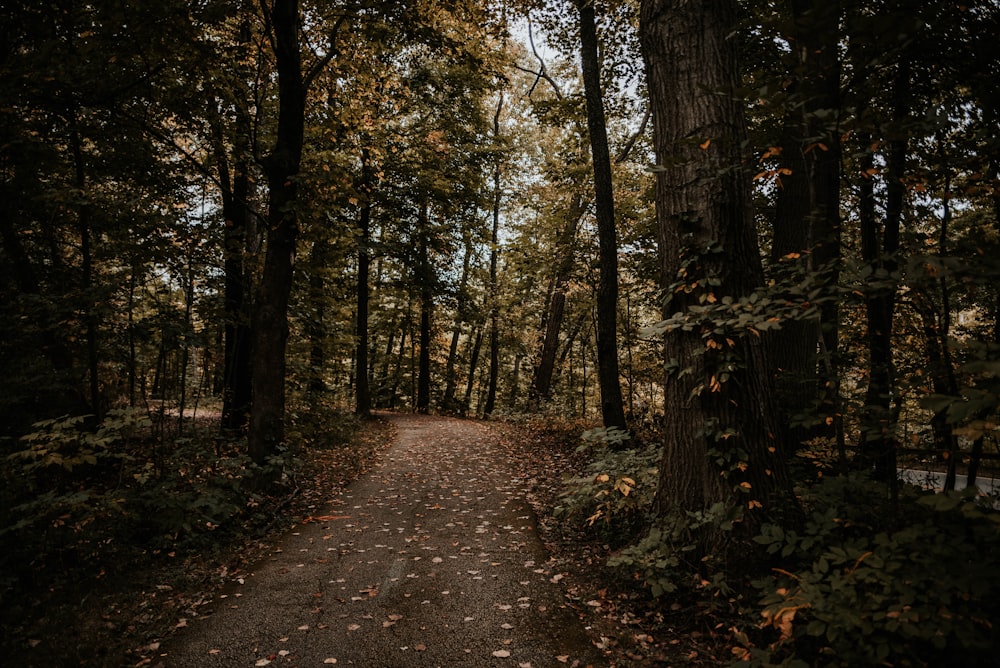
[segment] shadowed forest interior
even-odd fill
[[[414,411],[498,422],[540,436],[538,448],[569,448],[567,470],[547,471],[557,489],[548,508],[567,540],[599,556],[596,582],[626,597],[654,628],[673,610],[689,611],[682,632],[708,634],[713,648],[690,662],[749,666],[994,665],[1000,619],[1000,524],[993,482],[1000,450],[1000,5],[991,0],[708,0],[258,0],[0,2],[0,501],[2,647],[32,666],[34,649],[73,617],[73,586],[213,551],[272,530],[321,452],[348,478],[366,469],[376,448],[361,440],[379,411]],[[156,625],[128,633],[160,638]]]

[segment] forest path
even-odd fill
[[[548,555],[536,532],[535,516],[524,497],[531,482],[495,430],[479,423],[432,416],[391,415],[399,436],[374,468],[332,501],[330,512],[296,528],[242,582],[233,584],[208,607],[211,613],[191,620],[162,649],[153,666],[358,666],[376,668],[511,666],[518,667],[608,666],[607,660],[593,647],[582,624],[545,567]]]

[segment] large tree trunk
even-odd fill
[[[690,315],[689,308],[703,300],[743,297],[763,284],[763,273],[749,203],[749,178],[739,167],[743,163],[742,146],[746,131],[742,108],[734,92],[740,82],[735,41],[726,37],[737,30],[737,4],[730,0],[710,0],[699,4],[680,0],[643,0],[641,7],[640,32],[654,121],[654,145],[659,166],[656,173],[656,213],[663,280],[667,293],[664,316]],[[764,346],[756,332],[731,331],[720,337],[712,335],[713,323],[694,320],[694,331],[673,330],[666,334],[666,359],[670,361],[665,386],[665,430],[663,456],[656,505],[661,516],[706,510],[718,503],[768,509],[772,493],[788,484],[782,450],[781,429],[772,400],[772,376]]]
[[[299,229],[296,210],[297,196],[297,177],[300,167],[303,143],[306,93],[299,48],[299,16],[297,0],[274,0],[270,15],[273,34],[278,82],[279,113],[275,145],[264,162],[269,192],[267,243],[264,265],[253,314],[253,399],[249,438],[249,454],[256,463],[262,464],[276,452],[284,439],[286,352],[288,329],[287,315]]]
[[[599,281],[597,293],[597,358],[603,423],[605,427],[626,428],[620,380],[617,338],[617,302],[618,298],[617,251],[617,240],[613,193],[611,160],[609,151],[600,81],[600,71],[594,2],[590,0],[577,0],[580,22],[582,67],[594,177],[596,214],[599,240]]]

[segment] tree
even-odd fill
[[[297,178],[301,163],[304,137],[307,80],[301,69],[299,4],[297,0],[275,0],[272,5],[264,7],[265,20],[275,57],[279,107],[275,143],[263,162],[268,185],[267,244],[262,274],[255,300],[253,316],[253,396],[248,451],[254,461],[261,465],[277,451],[284,438],[286,347],[288,332],[287,316],[299,227],[296,209],[298,189]]]
[[[841,139],[843,119],[840,98],[840,22],[842,14],[839,1],[793,0],[790,4],[791,17],[782,17],[789,28],[784,36],[790,48],[787,67],[780,74],[785,80],[785,96],[780,143],[776,150],[780,155],[771,255],[772,266],[783,262],[802,266],[813,282],[825,286],[830,294],[839,283],[841,257],[840,185]],[[774,360],[778,373],[778,388],[788,421],[800,426],[792,431],[793,445],[822,434],[843,439],[839,402],[839,299],[835,293],[826,295],[818,318],[785,322],[774,338]]]
[[[767,508],[773,494],[787,484],[780,427],[773,404],[770,368],[759,330],[722,327],[712,318],[700,316],[707,304],[738,303],[763,283],[763,272],[749,205],[749,179],[742,166],[745,125],[741,103],[734,95],[740,80],[735,45],[728,37],[736,29],[737,3],[727,0],[693,3],[671,0],[645,0],[641,5],[640,32],[654,127],[656,158],[656,212],[665,302],[666,331],[665,436],[657,503],[660,515],[705,511],[720,503],[750,509]]]
[[[575,0],[579,13],[582,69],[586,100],[588,128],[591,147],[599,246],[600,271],[597,295],[597,357],[603,422],[605,427],[626,428],[626,424],[620,382],[617,335],[618,281],[618,250],[612,179],[611,159],[608,143],[600,81],[600,67],[594,2],[590,0]]]

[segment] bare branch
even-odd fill
[[[539,81],[544,79],[553,88],[558,100],[563,100],[563,95],[558,85],[547,72],[546,64],[538,52],[534,41],[531,21],[529,16],[528,21],[528,34],[529,44],[532,52],[539,63],[539,71],[535,72],[527,69],[515,66],[518,69],[535,75],[536,79],[529,90],[528,97],[530,98],[536,87]]]
[[[619,164],[625,161],[628,157],[638,140],[644,133],[651,116],[651,110],[648,106],[638,129],[628,140],[615,159],[615,163]]]

